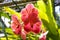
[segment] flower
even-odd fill
[[[46,40],[46,36],[44,36],[39,40]]]
[[[11,27],[14,33],[21,36],[23,40],[26,40],[26,36],[27,32],[23,29],[16,16],[14,15],[12,15],[11,19],[12,17],[12,20]],[[24,30],[24,31],[23,32],[23,30]]]
[[[21,34],[22,39],[25,40],[26,40],[26,32],[24,31],[22,31]]]
[[[30,32],[31,31],[35,33],[39,33],[41,29],[41,20],[39,20],[38,15],[38,11],[34,6],[33,4],[27,4],[25,8],[21,10],[21,13],[22,17],[21,15],[22,20],[24,23],[24,29],[26,32]]]
[[[46,36],[48,33],[48,31],[46,31],[46,32],[41,34],[39,38],[39,40],[46,40]]]
[[[20,34],[21,32],[22,27],[21,26],[18,20],[17,21],[17,17],[14,15],[12,15],[11,19],[12,17],[12,20],[11,27],[14,33],[16,34]]]
[[[34,32],[32,33],[36,34],[40,33],[41,29],[41,25],[42,23],[40,19],[39,21],[38,15],[38,11],[34,6],[33,4],[27,4],[25,8],[21,10],[21,17],[22,21],[21,24],[19,19],[18,21],[18,17],[15,15],[13,15],[11,16],[12,20],[11,27],[14,33],[18,35],[20,35],[23,40],[26,40],[26,36],[28,33],[29,32]],[[45,36],[41,38],[42,40]]]

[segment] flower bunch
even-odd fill
[[[21,23],[15,15],[12,15],[11,19],[12,18],[12,23],[11,23],[11,27],[14,33],[18,35],[21,35],[21,36],[23,40],[26,40],[26,35],[31,32],[31,31],[32,33],[37,34],[40,33],[41,30],[41,25],[42,25],[42,23],[41,20],[38,18],[38,10],[34,6],[33,4],[27,4],[25,8],[21,10],[21,19],[22,19],[22,22],[24,22],[21,24]],[[23,25],[22,25],[23,24]]]
[[[32,5],[34,4],[27,4],[25,8],[21,10],[22,20],[24,23],[24,29],[26,32],[30,32],[31,31],[35,33],[39,33],[41,30],[41,20],[39,20],[38,15],[38,10]]]

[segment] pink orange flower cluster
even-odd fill
[[[23,34],[24,35],[25,35],[25,38],[26,36],[25,33],[26,35],[26,32],[29,33],[27,32],[32,32],[37,34],[40,33],[41,29],[41,25],[42,23],[40,19],[39,21],[38,15],[38,11],[34,6],[33,4],[27,4],[25,8],[21,10],[21,17],[24,25],[22,29],[22,26],[19,21],[15,15],[12,15],[12,21],[13,21],[11,25],[11,27],[15,34],[21,34],[22,38],[24,38]],[[23,32],[22,31],[23,28],[25,32]]]
[[[30,32],[31,31],[35,33],[39,33],[41,31],[40,27],[41,29],[41,20],[39,20],[38,15],[38,11],[34,6],[33,4],[27,4],[25,8],[21,10],[22,18],[23,23],[24,21],[24,29],[26,32]]]

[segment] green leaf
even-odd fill
[[[57,29],[58,27],[54,18],[53,13],[51,0],[47,0],[47,4],[45,4],[43,0],[37,1],[37,5],[36,3],[37,6],[36,6],[39,12],[38,16],[39,14],[39,19],[40,17],[44,25],[49,31],[50,32],[54,35],[58,35]]]
[[[0,12],[0,16],[1,18],[1,14],[4,12]]]
[[[5,29],[7,33],[14,34],[11,28],[7,28]]]
[[[39,12],[38,17],[39,15],[39,18],[43,19],[49,22],[46,12],[46,6],[42,0],[41,1],[37,1],[37,8]]]
[[[57,30],[56,30],[58,26],[57,25],[53,15],[53,12],[51,0],[48,0],[48,4],[46,5],[46,9],[47,11],[46,12],[48,16],[49,20],[49,28],[53,35],[57,35],[58,34]]]
[[[1,16],[5,16],[3,17],[10,19],[8,14],[3,12],[2,12]]]
[[[30,36],[30,40],[35,40],[35,38],[31,37]]]
[[[15,34],[13,32],[11,28],[5,28],[6,34],[7,32],[8,40],[19,40],[21,38],[19,37]],[[2,37],[1,40],[6,40],[6,37]]]
[[[59,35],[59,40],[60,40],[60,29],[58,29]]]

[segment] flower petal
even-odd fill
[[[22,27],[21,26],[16,24],[13,22],[11,25],[11,27],[14,33],[16,34],[20,34],[21,33],[21,29]]]
[[[28,14],[32,12],[32,10],[34,7],[34,5],[32,4],[27,4],[25,8],[27,9]]]
[[[27,32],[30,32],[31,30],[31,26],[29,22],[28,24],[24,26],[24,30]]]
[[[29,20],[27,11],[24,7],[24,10],[23,8],[21,12],[22,16],[23,17],[21,17],[23,22],[26,24],[26,22],[27,24]]]
[[[25,40],[26,40],[26,35],[25,31],[22,31],[21,34],[22,39]]]
[[[33,32],[38,33],[41,31],[40,22],[36,22],[33,26]]]
[[[14,23],[19,24],[19,22],[16,16],[15,15],[11,15],[13,16],[11,17],[13,22],[16,22]]]

